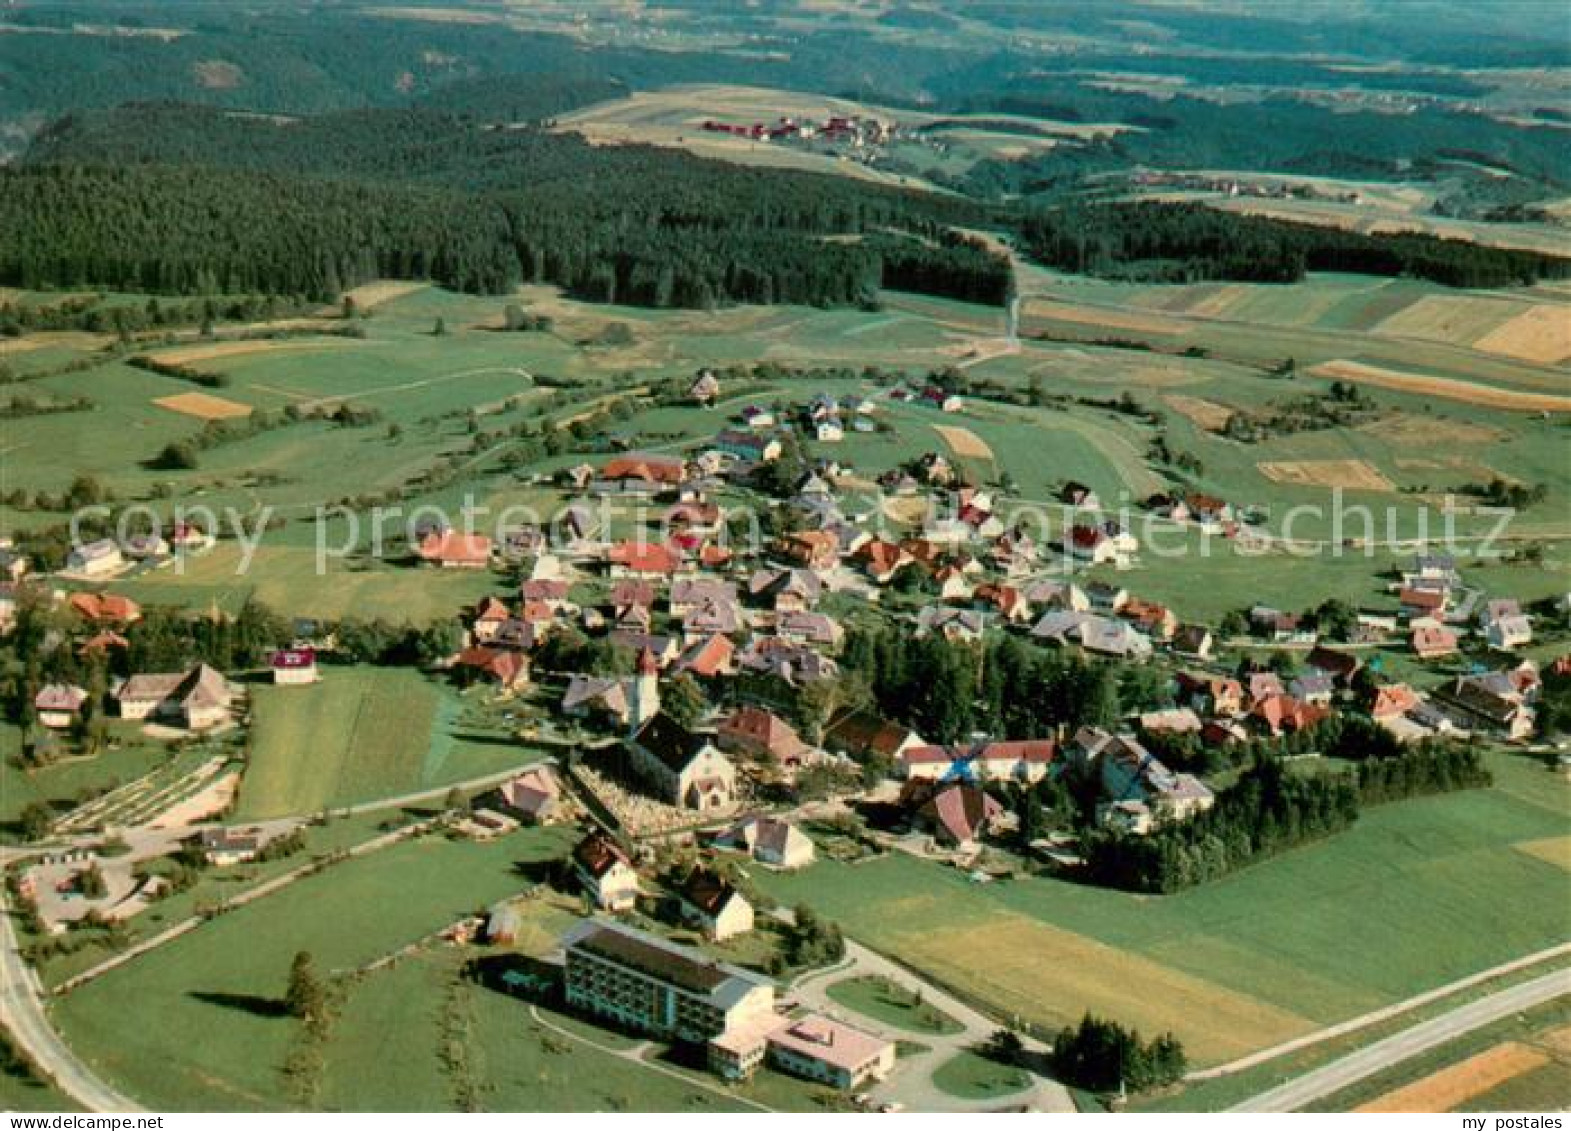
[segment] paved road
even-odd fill
[[[62,1091],[90,1112],[137,1112],[143,1109],[99,1079],[61,1040],[54,1031],[43,1008],[41,988],[32,969],[22,958],[9,913],[0,894],[0,1017],[12,1038],[53,1081]]]
[[[1426,992],[1257,1052],[1227,1063],[1187,1074],[1185,1080],[1201,1081],[1235,1073],[1317,1043],[1370,1026],[1485,982],[1571,953],[1571,941],[1533,953],[1443,985]]]
[[[902,1058],[889,1079],[869,1089],[877,1100],[899,1102],[910,1110],[924,1112],[970,1112],[1028,1107],[1036,1111],[1075,1112],[1074,1102],[1062,1084],[1033,1074],[1031,1086],[1015,1094],[986,1101],[967,1101],[942,1091],[932,1084],[932,1073],[953,1057],[984,1042],[1001,1027],[998,1023],[901,966],[847,938],[845,961],[834,967],[805,976],[791,987],[788,995],[815,1010],[893,1040],[906,1039],[928,1046],[928,1051]],[[855,976],[882,976],[910,991],[920,990],[924,1001],[961,1023],[961,1032],[949,1034],[916,1033],[886,1025],[841,1006],[827,996],[828,985]],[[1027,1049],[1040,1052],[1043,1047],[1027,1038]]]
[[[1238,1112],[1292,1112],[1392,1066],[1490,1023],[1571,992],[1571,971],[1555,971],[1470,1003],[1359,1050],[1253,1098],[1230,1110]]]

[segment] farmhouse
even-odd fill
[[[40,725],[53,729],[67,729],[76,722],[89,698],[87,691],[78,686],[64,683],[53,683],[43,686],[34,697],[34,706]]]
[[[139,720],[151,718],[195,730],[208,728],[228,721],[237,691],[223,675],[204,663],[183,672],[133,675],[122,683],[115,696],[122,718]]]
[[[121,595],[108,593],[73,593],[69,599],[70,608],[91,624],[122,626],[130,625],[141,619],[141,608],[135,601]]]
[[[640,894],[639,877],[628,854],[609,836],[596,830],[577,843],[572,856],[573,872],[598,909],[614,912],[626,911],[634,907]]]
[[[612,578],[663,579],[674,573],[680,563],[679,555],[673,548],[665,544],[629,540],[613,544],[606,552]]]
[[[67,570],[74,574],[90,578],[111,576],[122,571],[127,566],[120,548],[112,539],[101,539],[75,546],[69,553],[67,559]]]
[[[756,464],[773,462],[779,458],[784,447],[777,437],[755,430],[725,429],[716,434],[713,445],[716,450]]]
[[[903,751],[897,758],[898,769],[906,779],[981,781],[1006,781],[1035,783],[1045,777],[1056,755],[1056,744],[1050,740],[1028,740],[978,743],[970,746],[913,746]]]
[[[1410,639],[1412,650],[1421,660],[1430,660],[1458,654],[1459,649],[1456,634],[1450,630],[1439,625],[1423,624],[1413,629]]]
[[[666,490],[672,490],[685,481],[687,473],[685,462],[677,457],[646,453],[629,453],[612,459],[603,468],[595,484],[596,489],[604,493],[617,493],[654,494]]]
[[[269,657],[269,666],[273,681],[277,685],[306,685],[314,683],[319,679],[315,649],[308,647],[275,650]]]
[[[485,569],[489,565],[492,548],[491,538],[483,535],[465,534],[450,529],[429,532],[419,541],[417,553],[422,562],[443,568],[466,569]]]
[[[846,755],[859,762],[882,761],[893,763],[908,749],[923,745],[923,740],[912,730],[867,711],[852,709],[844,712],[830,721],[823,733],[823,744],[829,750]]]
[[[728,880],[711,870],[699,866],[689,874],[679,893],[679,906],[682,919],[698,928],[704,935],[718,942],[749,932],[754,927],[754,912],[752,906]]]
[[[917,780],[908,783],[901,795],[910,812],[913,827],[930,835],[941,845],[966,851],[973,849],[982,835],[991,831],[1004,813],[1003,806],[979,787],[959,782],[942,783]]]
[[[815,859],[815,846],[809,837],[787,821],[767,816],[751,816],[742,820],[717,838],[717,844],[749,852],[759,862],[785,870],[792,870],[810,865]]]
[[[508,816],[530,824],[549,824],[559,816],[562,808],[561,787],[554,772],[544,766],[528,770],[502,783],[495,792],[494,806]]]
[[[673,664],[671,669],[675,674],[690,673],[695,676],[706,679],[734,673],[736,649],[730,638],[724,635],[711,635],[690,642]]]
[[[874,582],[887,585],[901,568],[910,563],[913,559],[900,545],[874,537],[861,545],[853,554],[854,559]]]
[[[1164,821],[1183,820],[1211,807],[1215,799],[1210,789],[1192,775],[1172,773],[1131,734],[1113,734],[1099,728],[1085,727],[1075,735],[1073,750],[1074,758],[1082,765],[1098,767],[1103,795],[1109,799],[1103,813],[1104,820],[1123,825],[1131,831],[1144,832]]]
[[[1528,701],[1528,695],[1516,686],[1508,672],[1458,676],[1453,681],[1434,692],[1434,704],[1461,728],[1497,734],[1511,740],[1522,740],[1532,736],[1536,716]]]
[[[782,766],[796,766],[805,759],[811,749],[791,725],[773,713],[758,706],[743,706],[727,717],[718,728],[718,743],[722,751],[739,753],[756,758],[767,758]]]
[[[519,651],[479,646],[463,649],[453,661],[454,669],[468,680],[485,681],[504,691],[511,691],[529,683],[530,665],[528,657]]]
[[[711,406],[720,394],[721,389],[719,380],[712,370],[706,369],[700,371],[688,390],[688,396],[696,404],[706,407]]]
[[[817,604],[823,592],[823,582],[817,574],[802,568],[762,569],[755,571],[748,581],[748,592],[751,598],[772,605],[775,611],[783,613],[804,611]]]
[[[1533,636],[1531,622],[1526,615],[1518,614],[1499,617],[1490,620],[1485,629],[1485,638],[1491,648],[1501,651],[1512,651],[1531,643]]]
[[[215,827],[201,830],[193,840],[195,846],[210,865],[224,867],[255,860],[269,839],[257,826],[242,828]]]
[[[839,559],[839,543],[834,534],[826,531],[805,530],[788,533],[776,541],[775,548],[777,554],[792,565],[815,571],[822,572],[833,569]]]

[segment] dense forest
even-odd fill
[[[1220,211],[1199,204],[1166,202],[1124,202],[1069,205],[1033,211],[1021,223],[1022,242],[1027,253],[1060,270],[1151,282],[1190,282],[1213,279],[1290,284],[1303,278],[1307,271],[1331,271],[1390,276],[1409,275],[1456,287],[1491,287],[1531,284],[1539,279],[1571,276],[1571,259],[1415,233],[1376,235]]]
[[[206,108],[159,105],[68,116],[37,137],[22,166],[0,173],[0,280],[20,286],[104,287],[165,293],[302,294],[325,299],[371,278],[428,278],[464,292],[502,293],[522,281],[554,282],[588,299],[657,306],[706,307],[729,302],[866,303],[883,284],[998,304],[1010,288],[1008,261],[953,233],[950,225],[986,219],[981,206],[829,176],[744,168],[646,146],[594,147],[577,138],[530,128],[489,128],[460,115],[428,110],[358,111],[291,121],[228,114]]]

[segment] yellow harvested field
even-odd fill
[[[992,450],[983,439],[967,428],[951,426],[933,425],[934,430],[938,433],[956,456],[963,458],[972,458],[992,461],[994,457]]]
[[[346,292],[345,297],[353,299],[357,308],[362,311],[369,310],[388,301],[428,288],[431,284],[421,281],[382,280],[358,286]]]
[[[1379,322],[1371,331],[1377,335],[1412,338],[1467,346],[1523,311],[1522,306],[1516,302],[1471,296],[1429,295],[1397,311]]]
[[[0,357],[9,354],[18,354],[52,346],[89,350],[101,348],[111,340],[109,335],[77,331],[45,331],[14,338],[0,338]]]
[[[1174,334],[1185,331],[1188,327],[1179,320],[1131,310],[1089,306],[1048,299],[1032,298],[1023,303],[1022,318],[1056,321],[1104,328],[1112,330],[1127,330],[1141,333]]]
[[[1047,1028],[1074,1023],[1087,1010],[1118,1018],[1150,1034],[1172,1031],[1181,1037],[1193,1060],[1204,1064],[1223,1061],[1291,1038],[1313,1029],[1312,1021],[1254,998],[1134,954],[1024,916],[1004,914],[981,924],[929,930],[901,937],[895,949],[903,959],[934,975],[937,980]]]
[[[1267,461],[1257,464],[1258,471],[1272,481],[1294,485],[1376,491],[1393,491],[1396,487],[1378,468],[1364,460],[1348,459],[1342,460]]]
[[[1359,1113],[1443,1113],[1514,1078],[1548,1063],[1551,1057],[1539,1049],[1513,1041],[1500,1044],[1389,1093],[1356,1109]]]
[[[228,419],[249,416],[253,410],[250,406],[201,392],[188,392],[154,399],[153,403],[167,409],[206,420],[217,419]]]
[[[1519,842],[1514,845],[1517,850],[1571,872],[1571,836],[1553,836],[1535,840]]]
[[[1571,357],[1571,306],[1551,304],[1534,306],[1478,338],[1473,344],[1479,350],[1543,364],[1558,364]]]
[[[153,361],[173,365],[191,365],[259,353],[323,350],[332,349],[354,342],[354,339],[335,338],[304,341],[293,340],[259,339],[206,343],[156,351],[148,355]]]
[[[1201,429],[1209,431],[1221,431],[1236,411],[1228,406],[1201,398],[1175,394],[1167,394],[1162,397],[1163,401]]]
[[[1349,381],[1409,393],[1516,411],[1543,412],[1571,412],[1571,396],[1536,393],[1493,387],[1455,379],[1400,371],[1343,359],[1336,359],[1313,367],[1307,372],[1324,379]]]

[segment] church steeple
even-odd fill
[[[646,645],[638,656],[636,675],[632,681],[629,705],[629,723],[631,732],[635,733],[660,711],[660,696],[658,683],[659,664],[652,651]]]

